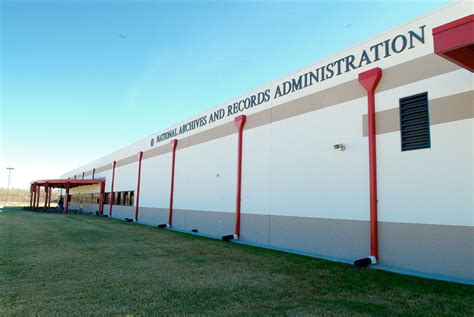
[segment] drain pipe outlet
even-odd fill
[[[374,256],[368,256],[368,257],[360,259],[354,261],[354,264],[355,266],[364,268],[377,263],[376,257]]]
[[[161,228],[170,228],[170,225],[168,224],[160,224],[156,227]]]
[[[237,234],[234,234],[230,235],[222,236],[222,240],[225,241],[230,241],[235,239],[236,240],[238,239],[238,235]]]

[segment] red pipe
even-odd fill
[[[171,181],[170,197],[169,214],[169,218],[168,223],[170,227],[172,226],[173,214],[173,208],[174,190],[174,186],[175,166],[175,161],[176,151],[178,140],[174,139],[175,140],[171,140],[172,154],[172,160]]]
[[[135,221],[138,222],[139,208],[139,203],[140,189],[141,171],[142,161],[143,155],[143,151],[140,151],[138,155],[139,162],[138,167],[138,176],[137,187],[136,204],[135,217]]]
[[[237,177],[236,200],[236,210],[235,233],[239,239],[240,237],[240,229],[241,207],[241,189],[242,167],[242,150],[243,134],[243,130],[246,120],[246,115],[242,115],[235,118],[234,122],[238,130],[238,140],[237,163]]]
[[[369,154],[369,177],[370,199],[370,248],[371,256],[374,256],[378,261],[378,230],[377,187],[377,182],[376,135],[375,100],[375,91],[382,76],[382,69],[377,67],[359,74],[359,82],[367,92],[368,104],[368,132]]]
[[[112,175],[111,190],[109,200],[109,216],[112,217],[112,209],[114,197],[114,179],[115,175],[116,161],[113,161],[113,168]]]

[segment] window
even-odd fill
[[[114,205],[118,205],[133,206],[134,204],[134,191],[124,191],[122,192],[114,192],[113,194],[114,200],[113,198],[113,203]],[[110,197],[111,197],[110,193],[104,193],[104,205],[110,204]],[[97,204],[99,199],[99,194],[97,194]]]
[[[406,151],[431,148],[429,119],[428,98],[428,92],[423,93],[399,99],[400,111],[401,151]]]

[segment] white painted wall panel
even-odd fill
[[[464,69],[433,77],[420,81],[406,85],[401,86],[388,90],[376,93],[376,112],[399,107],[399,99],[405,97],[428,91],[428,97],[430,100],[465,92],[472,90],[474,81],[471,73]],[[383,73],[381,82],[384,80]]]
[[[186,209],[194,210],[234,212],[236,178],[237,150],[237,132],[235,134],[200,144],[196,146],[192,146],[187,149],[187,188],[186,192],[187,198]]]
[[[361,116],[366,110],[366,103],[361,100],[357,100],[273,123],[272,127],[271,182],[271,214],[276,215],[340,219],[369,220],[368,195],[368,154],[367,139],[361,137],[362,133]],[[333,144],[343,143],[346,147],[345,151],[333,150]]]
[[[116,167],[115,171],[114,188],[114,192],[125,191],[136,191],[137,187],[138,169],[138,161],[124,166]]]
[[[175,172],[174,194],[173,209],[187,209],[187,188],[188,166],[189,148],[179,149],[176,151]]]
[[[432,148],[419,150],[402,152],[400,142],[400,132],[387,133],[377,136],[379,221],[470,226],[473,226],[473,171],[472,167],[473,157],[473,119],[457,121],[431,126],[431,136]]]
[[[171,171],[171,164],[172,156],[170,152],[162,155],[150,158],[142,161],[141,187],[140,198],[140,206],[145,207],[168,208],[169,206]]]
[[[247,130],[244,129],[243,135],[242,174],[242,185],[241,208],[241,213],[269,214],[270,208],[270,175],[271,125],[270,124]]]
[[[112,171],[112,169],[106,171],[98,173],[96,171],[95,179],[104,178],[106,179],[105,186],[105,192],[110,192],[111,190]]]

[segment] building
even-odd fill
[[[120,219],[129,219],[152,226],[167,225],[172,228],[274,248],[350,262],[370,256],[381,268],[473,283],[473,122],[474,18],[472,4],[460,2],[452,4],[242,95],[219,106],[64,174],[61,180],[45,180],[32,182],[32,206],[39,207],[40,188],[65,187],[70,198],[66,208],[101,213]]]

